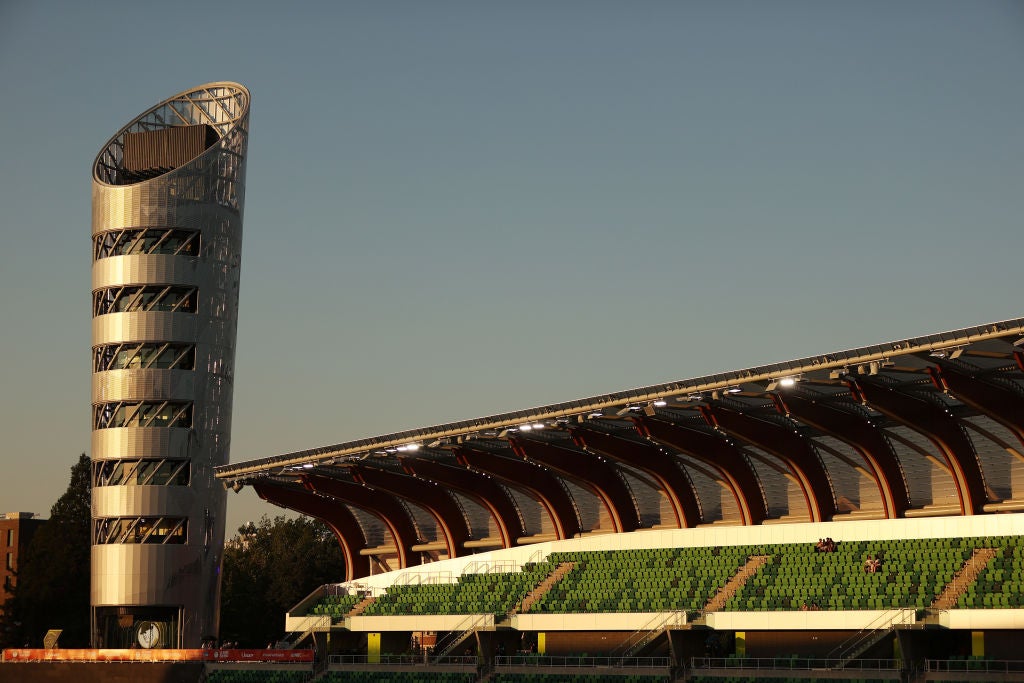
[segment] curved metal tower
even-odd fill
[[[220,574],[225,525],[226,491],[214,478],[214,468],[227,463],[229,451],[250,92],[238,83],[215,82],[182,92],[152,107],[118,131],[103,147],[93,165],[92,386],[93,528],[91,598],[95,647],[198,647],[204,638],[218,635]]]

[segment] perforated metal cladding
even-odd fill
[[[116,428],[93,431],[91,436],[92,460],[139,459],[145,457],[159,457],[185,459],[189,454],[189,445],[192,438],[192,431],[187,429],[163,429]]]
[[[94,606],[141,605],[189,605],[196,600],[194,592],[203,579],[204,554],[201,548],[190,543],[185,545],[93,545],[92,550],[92,598]],[[147,580],[125,581],[124,575],[143,578]]]
[[[187,518],[187,542],[174,548],[109,544],[93,548],[92,606],[122,606],[127,613],[150,606],[175,606],[181,608],[180,647],[198,647],[203,637],[219,633],[219,565],[223,547],[226,501],[224,487],[214,480],[213,468],[228,463],[238,302],[249,95],[242,85],[217,82],[175,95],[140,115],[111,138],[97,156],[93,175],[92,236],[129,228],[198,231],[198,253],[117,253],[113,250],[93,249],[92,289],[107,298],[123,287],[194,287],[194,312],[140,311],[106,313],[102,307],[92,323],[92,347],[134,342],[195,344],[194,369],[132,368],[98,371],[93,374],[92,401],[99,411],[120,403],[172,401],[190,406],[191,428],[135,427],[95,429],[92,436],[94,460],[187,458],[191,464],[189,485],[160,486],[139,484],[94,487],[94,514],[100,518]],[[180,164],[174,169],[124,168],[125,135],[184,125],[211,125],[203,145],[184,145],[161,158]],[[178,130],[155,136],[170,144],[190,137]]]
[[[187,516],[193,503],[193,494],[187,487],[167,486],[108,486],[95,488],[92,504],[93,518],[116,517],[137,517],[150,515],[151,510],[160,509],[163,516],[183,517]]]
[[[196,315],[173,312],[137,312],[133,313],[113,313],[92,318],[92,340],[94,346],[125,342],[146,342],[157,341],[191,343],[204,341],[210,338],[223,342],[231,332],[224,324],[207,327],[200,332]]]
[[[778,459],[751,446],[743,448],[748,455],[748,459],[756,473],[765,496],[768,506],[769,515],[775,517],[802,516],[809,520],[809,511],[803,498],[802,492],[798,492],[800,497],[796,499],[792,495],[791,481],[786,477],[782,466],[778,464]]]
[[[150,399],[175,400],[192,400],[195,396],[195,373],[191,371],[144,369],[127,369],[93,373],[92,380],[93,389],[92,396],[94,403],[123,400],[128,401]]]
[[[357,521],[365,537],[367,547],[374,547],[394,542],[382,521],[377,517],[366,511],[361,508],[346,504],[344,505]]]
[[[468,522],[470,531],[474,538],[485,538],[493,534],[497,535],[497,527],[490,512],[474,500],[453,490],[451,495],[456,499]]]
[[[952,475],[941,463],[945,462],[944,457],[936,451],[933,443],[912,429],[897,424],[885,430],[898,457],[909,486],[912,505],[916,507],[924,507],[930,505],[958,505],[959,501]]]
[[[100,259],[94,262],[92,275],[94,291],[104,288],[151,283],[169,283],[194,286],[214,284],[209,282],[208,268],[200,268],[199,259],[169,255],[154,255],[132,254],[134,255],[114,256]]]
[[[1024,461],[1013,453],[1021,453],[1022,446],[1016,436],[1001,424],[986,416],[975,416],[964,420],[975,428],[968,431],[983,467],[985,481],[994,499],[1001,500],[1015,500],[1024,499]]]
[[[649,527],[662,524],[675,525],[675,520],[673,514],[663,519],[661,511],[661,502],[664,497],[653,481],[645,474],[625,465],[620,465],[618,471],[626,482],[631,493],[638,511],[642,527]]]
[[[881,498],[877,491],[877,485],[874,485],[874,496],[862,501],[861,481],[863,477],[854,466],[864,466],[864,459],[853,447],[838,439],[824,435],[818,435],[813,440],[818,446],[817,451],[827,471],[835,493],[839,512],[847,511],[849,505],[859,510],[881,510]]]
[[[555,532],[555,527],[549,515],[538,500],[516,488],[508,486],[504,486],[516,504],[528,535],[550,534]]]
[[[717,481],[707,474],[707,468],[694,463],[687,456],[676,456],[682,461],[689,479],[695,490],[700,508],[703,523],[711,523],[722,520],[723,510],[722,499],[723,493],[727,493]],[[738,518],[739,512],[734,500],[732,503],[732,509]]]

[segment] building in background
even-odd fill
[[[20,560],[24,555],[35,533],[47,521],[35,518],[34,513],[26,512],[9,512],[0,517],[0,541],[3,545],[4,563],[0,569],[0,610],[4,602],[11,597],[12,591],[17,582],[17,571],[20,565]]]
[[[221,560],[225,526],[225,491],[214,478],[214,467],[227,464],[229,455],[249,104],[249,91],[237,83],[217,82],[186,91],[157,104],[119,130],[102,148],[93,164],[92,273],[92,413],[93,506],[91,603],[94,645],[105,647],[197,647],[205,637],[217,635]]]

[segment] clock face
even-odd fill
[[[150,621],[144,621],[139,623],[136,634],[137,641],[140,647],[147,649],[151,649],[157,646],[161,638],[161,631],[160,627],[157,623]]]

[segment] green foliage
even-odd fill
[[[246,646],[260,647],[283,636],[285,613],[320,585],[341,580],[344,574],[344,562],[340,547],[328,527],[321,522],[303,517],[292,519],[279,516],[272,520],[263,515],[258,524],[249,523],[239,528],[238,534],[226,544],[224,552],[220,639],[236,641]]]
[[[64,629],[59,642],[62,647],[87,647],[89,643],[91,485],[91,467],[89,458],[83,453],[72,467],[68,488],[52,507],[49,520],[36,533],[20,561],[13,595],[4,606],[2,639],[7,646],[20,646],[26,643],[39,647],[47,630],[53,628]]]

